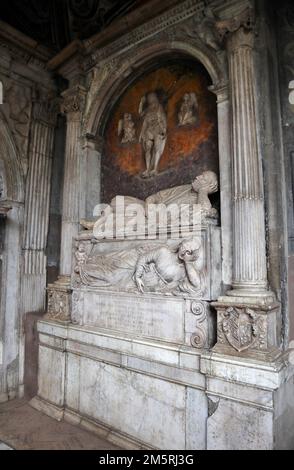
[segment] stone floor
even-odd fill
[[[58,422],[51,418],[33,409],[26,400],[13,400],[9,402],[0,404],[0,450],[8,450],[7,447],[19,450],[113,450],[118,449],[114,445],[76,426],[63,422]]]

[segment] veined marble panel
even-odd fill
[[[106,425],[153,446],[163,449],[185,449],[186,443],[186,414],[187,400],[186,387],[118,367],[84,358],[79,358],[79,365],[75,356],[70,354],[68,358],[69,370],[75,370],[79,367],[79,391],[77,384],[77,377],[75,371],[75,379],[67,382],[67,394],[70,398],[69,402],[74,409],[79,402],[78,412],[83,415],[90,416]],[[204,448],[204,410],[198,410],[199,422],[193,425],[193,440],[200,436],[200,448]],[[205,400],[205,393],[197,390],[197,396],[189,397],[190,413],[197,404],[197,397],[201,395],[200,399]],[[192,423],[189,419],[187,426],[191,428]]]

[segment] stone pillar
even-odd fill
[[[81,178],[82,180],[81,163],[81,127],[82,115],[85,98],[85,91],[82,87],[78,86],[63,93],[64,101],[62,105],[62,110],[65,114],[67,118],[66,144],[63,191],[62,214],[61,254],[60,271],[61,276],[70,276],[71,272],[72,242],[73,237],[77,236],[79,228],[79,222],[82,215],[80,208],[85,206],[85,191],[82,191]]]
[[[251,9],[248,9],[237,18],[218,22],[218,28],[220,32],[226,39],[229,65],[230,94],[232,114],[231,126],[232,130],[232,198],[233,220],[233,288],[215,304],[218,314],[218,340],[217,349],[222,345],[232,352],[237,353],[254,349],[264,352],[274,349],[277,341],[276,334],[276,315],[278,307],[275,301],[274,296],[268,289],[265,230],[265,218],[262,165],[258,147],[257,128],[257,119],[253,57],[254,45],[253,15]]]
[[[230,124],[230,115],[229,84],[226,82],[209,87],[209,90],[217,96],[218,130],[219,164],[221,169],[220,177],[222,218],[221,228],[222,240],[222,278],[225,290],[232,285],[232,219],[231,202],[232,198],[231,167],[231,147]]]
[[[49,216],[52,158],[57,111],[56,100],[49,95],[42,95],[33,102],[31,128],[30,133],[29,164],[26,184],[22,249],[23,260],[21,278],[21,315],[30,312],[41,312],[45,310],[46,288],[46,269],[47,261],[46,252]],[[19,350],[19,373],[20,395],[22,395],[24,371],[24,335],[20,335]],[[20,328],[22,332],[23,316],[20,317]]]
[[[233,249],[233,291],[234,295],[246,296],[250,295],[267,294],[267,276],[265,238],[265,222],[262,167],[258,150],[256,100],[254,82],[254,70],[253,57],[254,37],[250,9],[237,25],[237,29],[228,25],[227,47],[229,62],[229,74],[231,87],[233,160],[232,186],[233,190],[233,238],[234,242]]]
[[[52,157],[54,138],[54,130],[56,123],[56,102],[48,96],[37,100],[33,104],[33,112],[30,139],[29,166],[26,184],[25,209],[23,244],[23,264],[22,287],[22,312],[40,311],[44,309],[45,305],[46,270],[46,253],[49,213]]]
[[[79,229],[79,222],[81,218],[85,216],[86,196],[82,158],[81,130],[82,126],[82,118],[85,101],[86,92],[84,88],[78,85],[62,93],[63,101],[61,109],[66,116],[67,120],[66,142],[64,174],[63,191],[62,214],[61,246],[60,276],[54,284],[48,286],[48,300],[47,317],[60,321],[70,321],[71,295],[70,281],[72,258],[72,250],[73,238],[77,236]]]

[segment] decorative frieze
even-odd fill
[[[93,51],[85,63],[85,70],[89,69],[94,65],[118,52],[122,51],[129,48],[131,44],[137,44],[156,35],[162,31],[187,19],[198,14],[200,19],[203,14],[204,8],[204,2],[201,0],[188,0],[138,27],[111,43],[111,44]],[[90,39],[84,42],[84,44],[87,50],[91,51],[95,46]]]

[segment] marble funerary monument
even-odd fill
[[[0,326],[1,341],[0,390],[1,401],[23,395],[26,375],[25,320],[27,313],[38,312],[38,389],[30,404],[58,420],[64,420],[100,434],[124,449],[288,449],[294,447],[294,361],[291,354],[294,316],[291,281],[293,274],[293,253],[291,246],[291,215],[286,211],[291,172],[287,170],[291,127],[294,117],[288,98],[289,92],[278,72],[283,66],[282,53],[285,27],[281,18],[275,19],[263,0],[213,0],[149,1],[100,33],[75,41],[56,54],[1,21],[0,72],[4,101],[0,108],[1,309]],[[282,119],[288,122],[286,131],[281,125]]]

